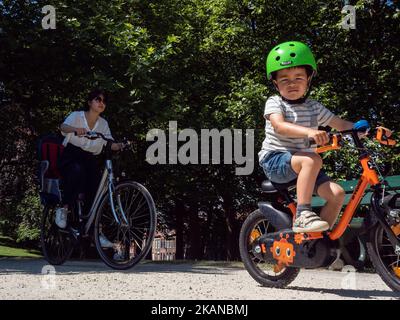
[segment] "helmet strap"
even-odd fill
[[[308,81],[308,85],[306,93],[304,96],[305,99],[307,99],[311,91],[312,84],[312,80],[315,74],[315,71],[313,71]]]

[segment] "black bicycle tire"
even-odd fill
[[[400,292],[400,278],[393,274],[393,272],[389,270],[383,261],[379,253],[378,242],[378,237],[380,233],[384,231],[381,225],[378,222],[370,231],[370,235],[369,240],[367,243],[367,248],[368,254],[373,265],[376,271],[381,278],[392,290],[396,292]]]
[[[267,220],[260,210],[257,209],[250,214],[246,219],[242,226],[239,237],[239,247],[241,258],[243,263],[250,276],[260,284],[265,287],[282,288],[286,287],[288,285],[296,278],[300,271],[300,268],[290,267],[286,267],[282,274],[280,274],[277,276],[271,276],[264,273],[264,274],[258,269],[256,267],[249,255],[248,246],[248,239],[252,230],[253,230],[258,221]]]

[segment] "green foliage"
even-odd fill
[[[179,129],[192,128],[198,131],[202,128],[250,128],[256,130],[256,154],[264,137],[264,121],[262,115],[265,99],[276,92],[267,81],[265,73],[265,55],[277,43],[289,40],[304,41],[310,45],[317,59],[318,73],[313,86],[312,97],[320,101],[337,114],[353,121],[366,117],[373,125],[382,124],[396,131],[400,129],[400,93],[397,89],[400,80],[399,17],[399,4],[382,1],[357,1],[356,30],[342,29],[342,2],[309,0],[294,1],[228,0],[182,0],[148,1],[128,0],[94,1],[61,0],[51,3],[56,8],[57,30],[42,30],[41,25],[43,1],[30,2],[0,1],[0,126],[2,141],[0,148],[0,229],[18,240],[37,239],[37,219],[40,215],[35,190],[36,159],[35,142],[39,134],[56,130],[67,114],[83,106],[87,91],[95,86],[105,87],[110,93],[110,101],[104,114],[116,139],[125,136],[135,140],[135,153],[121,160],[128,175],[145,184],[154,196],[164,225],[181,230],[188,254],[193,258],[212,257],[237,259],[236,243],[241,219],[255,208],[259,195],[257,187],[264,175],[257,166],[251,176],[236,176],[232,165],[177,165],[151,166],[145,162],[146,134],[150,128],[166,128],[170,120],[177,120]],[[324,155],[327,172],[335,178],[354,178],[357,174],[357,160],[352,150],[348,149]],[[399,154],[397,148],[389,150],[382,148],[383,159],[391,162],[394,174],[399,174]]]
[[[16,208],[16,217],[20,222],[16,230],[17,242],[22,242],[32,240],[38,240],[40,236],[40,226],[42,207],[37,192],[35,193],[29,193],[24,197],[20,203]]]

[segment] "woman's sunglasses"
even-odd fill
[[[103,98],[99,96],[95,98],[94,99],[94,100],[100,103],[100,102],[104,102],[102,103],[106,104],[106,100]]]

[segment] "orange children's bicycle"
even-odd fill
[[[291,228],[295,216],[296,208],[295,202],[289,191],[295,187],[296,181],[286,184],[275,184],[267,180],[262,183],[262,191],[271,196],[272,201],[268,202],[264,201],[258,203],[258,208],[247,217],[241,229],[239,241],[241,258],[247,270],[253,278],[263,286],[283,288],[295,279],[301,268],[316,268],[329,266],[337,257],[338,251],[338,239],[343,235],[358,207],[369,185],[373,193],[371,200],[369,214],[365,217],[363,222],[368,234],[367,250],[376,271],[387,285],[395,291],[400,291],[400,193],[389,194],[385,192],[386,182],[380,174],[371,152],[363,143],[355,130],[347,130],[331,135],[330,145],[317,148],[316,152],[324,152],[329,150],[340,149],[344,142],[343,135],[351,135],[359,154],[359,158],[363,171],[361,176],[348,204],[338,222],[332,231],[309,233],[294,233]],[[388,136],[383,128],[377,128],[375,137],[381,144],[393,146],[397,143]]]

